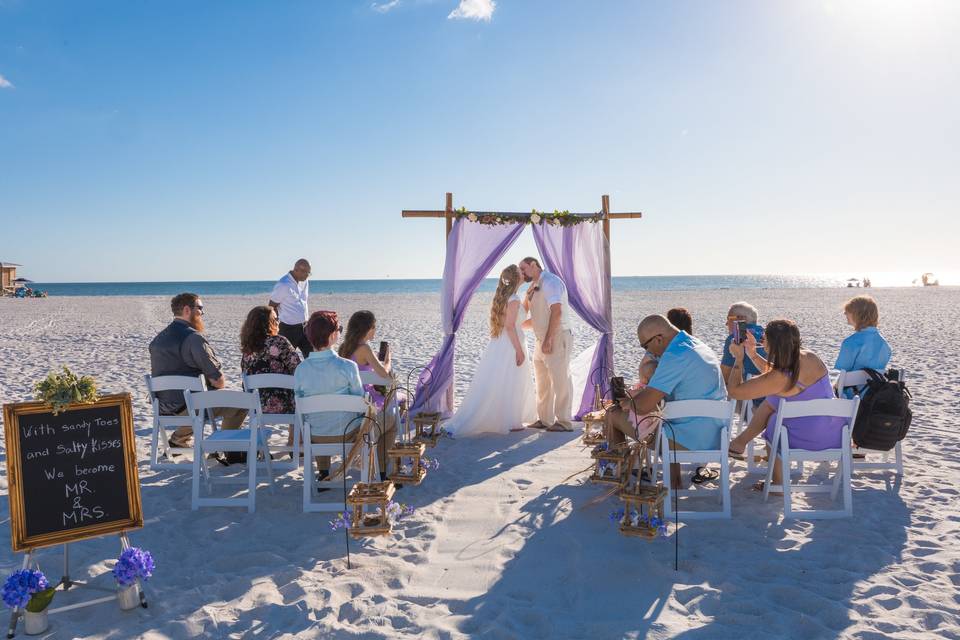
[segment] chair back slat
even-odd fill
[[[364,413],[368,406],[364,398],[360,396],[333,394],[324,394],[305,397],[295,397],[296,405],[295,413],[298,417],[308,413],[335,412],[351,412]]]
[[[294,390],[294,376],[289,374],[278,374],[270,373],[268,374],[255,374],[243,376],[243,388],[248,391],[263,389],[281,389]]]
[[[380,385],[389,387],[395,382],[390,378],[386,378],[379,376],[375,371],[360,371],[361,382],[365,385]]]
[[[214,390],[210,391],[195,392],[185,391],[184,394],[188,409],[188,413],[195,414],[203,410],[209,410],[219,408],[226,408],[245,409],[251,412],[261,413],[258,393],[229,390]]]
[[[666,403],[663,412],[663,417],[668,420],[695,417],[719,419],[728,423],[732,421],[736,402],[732,400],[680,400]]]
[[[161,376],[144,375],[147,388],[152,399],[157,392],[166,391],[187,391],[198,392],[207,390],[202,376],[181,376],[177,375]]]
[[[801,401],[781,401],[777,417],[782,420],[803,417],[835,417],[855,419],[855,411],[859,398],[849,399],[831,398]]]

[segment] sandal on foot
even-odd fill
[[[745,451],[733,451],[732,449],[728,449],[728,456],[733,459],[740,461],[746,461]]]

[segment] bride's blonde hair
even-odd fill
[[[491,337],[495,338],[500,336],[503,329],[506,307],[510,297],[518,290],[521,279],[521,275],[519,269],[516,265],[508,265],[501,273],[497,289],[492,302],[490,314],[490,323]]]

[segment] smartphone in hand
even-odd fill
[[[382,363],[384,363],[389,351],[389,344],[385,341],[381,341],[379,347],[378,360]]]
[[[733,341],[737,344],[743,344],[745,341],[749,330],[747,326],[748,323],[744,321],[735,321],[733,328]]]
[[[623,377],[611,377],[610,384],[613,401],[617,402],[627,397],[624,380]]]

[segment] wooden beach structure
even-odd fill
[[[14,263],[0,261],[0,295],[13,295],[15,291],[16,287],[15,281],[17,277],[16,271],[21,265]]]

